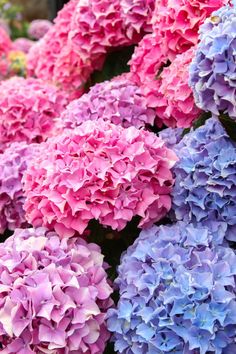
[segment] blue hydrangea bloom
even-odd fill
[[[116,352],[126,354],[160,354],[169,353],[182,354],[229,353],[236,348],[234,340],[236,335],[236,283],[236,256],[233,250],[226,246],[215,244],[217,228],[213,231],[199,224],[194,226],[180,221],[170,226],[154,226],[150,229],[142,232],[137,240],[122,257],[121,264],[118,269],[118,276],[116,283],[120,292],[120,299],[116,308],[108,310],[108,328],[112,332]]]
[[[227,240],[236,241],[236,143],[230,139],[220,122],[216,118],[212,118],[206,121],[205,125],[185,135],[179,144],[174,147],[179,159],[173,169],[175,177],[175,185],[172,192],[172,217],[178,220],[183,220],[189,222],[205,222],[207,226],[210,221],[219,221],[226,222],[228,226],[228,230],[226,234]]]
[[[174,149],[176,144],[177,144],[181,141],[184,130],[183,128],[167,128],[159,132],[159,137],[163,140],[164,140],[167,147],[171,149]]]
[[[235,60],[236,50],[236,9],[229,6],[226,6],[214,12],[210,18],[200,27],[200,42],[197,48],[196,54],[190,67],[190,85],[194,91],[195,102],[199,108],[217,115],[221,112],[228,113],[232,119],[236,119],[236,101],[235,97],[236,83],[236,64]]]

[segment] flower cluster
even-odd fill
[[[164,141],[167,147],[173,150],[175,150],[176,145],[180,142],[183,136],[184,130],[183,128],[167,128],[158,133],[159,137]]]
[[[55,25],[53,26],[37,45],[37,49],[30,51],[28,64],[29,74],[33,74],[40,78],[46,79],[62,85],[66,89],[77,89],[84,85],[94,70],[101,69],[108,51],[112,48],[119,47],[131,44],[136,40],[128,37],[121,17],[120,8],[120,0],[106,1],[99,1],[97,0],[80,2],[72,0],[61,11],[55,21]]]
[[[15,50],[23,52],[23,53],[27,54],[31,48],[35,43],[35,42],[29,39],[25,38],[17,38],[13,43],[14,48]]]
[[[98,354],[102,353],[109,335],[106,327],[105,318],[107,310],[112,304],[110,297],[112,291],[107,279],[103,257],[98,246],[94,244],[87,244],[84,240],[76,238],[61,241],[56,233],[47,231],[42,228],[37,229],[16,230],[13,236],[0,246],[0,340],[2,348],[2,352],[10,354],[21,353],[46,353],[50,354],[61,353],[91,353]]]
[[[187,0],[157,0],[152,20],[154,31],[160,37],[161,37],[168,49],[168,55],[171,60],[178,54],[184,52],[192,46],[197,44],[198,40],[198,31],[201,24],[211,15],[213,11],[217,10],[229,2],[226,0]]]
[[[61,116],[61,123],[63,127],[72,129],[87,120],[97,120],[100,118],[111,122],[117,125],[119,124],[125,127],[134,126],[139,128],[154,124],[155,114],[154,110],[146,107],[146,102],[139,87],[134,83],[129,74],[125,74],[119,76],[110,81],[103,82],[92,87],[88,93],[83,95],[77,100],[71,102]]]
[[[121,11],[121,15],[123,18],[124,23],[127,27],[127,33],[130,38],[134,37],[134,33],[141,34],[141,36],[143,32],[152,32],[152,28],[151,21],[153,13],[155,6],[155,0],[120,0]]]
[[[33,20],[30,24],[28,30],[28,35],[32,38],[38,40],[42,38],[51,28],[53,26],[52,22],[51,22],[47,20],[37,19],[38,20]]]
[[[159,79],[158,74],[161,69],[166,63],[168,59],[163,42],[162,38],[157,36],[153,34],[148,34],[140,41],[138,46],[136,47],[133,55],[129,63],[130,65],[130,70],[134,78],[141,87],[142,93],[147,100],[147,105],[152,108],[156,108],[159,101],[159,97],[158,94],[161,82]]]
[[[24,200],[22,182],[23,173],[26,169],[29,162],[37,153],[38,145],[34,144],[28,145],[24,142],[18,143],[14,143],[1,154],[0,155],[0,234],[7,230],[13,230],[19,227],[25,227],[27,224],[25,217],[25,213],[23,209]]]
[[[179,158],[179,160],[174,168],[174,172],[176,179],[172,194],[173,200],[172,209],[176,219],[190,221],[190,222],[201,221],[207,224],[209,220],[222,221],[226,222],[228,226],[227,238],[236,241],[236,191],[235,187],[236,179],[236,143],[230,139],[219,121],[215,118],[211,118],[201,127],[184,136],[180,143],[176,146],[175,150]]]
[[[191,48],[182,54],[177,55],[171,64],[163,70],[159,77],[160,83],[157,95],[158,99],[156,103],[157,123],[159,126],[163,123],[169,127],[182,127],[186,128],[192,126],[193,121],[199,117],[201,111],[195,104],[192,89],[190,88],[188,83],[189,79],[189,69],[190,63],[195,52],[194,48]]]
[[[211,18],[207,20],[205,24],[201,27],[200,36],[200,40],[195,57],[190,68],[190,84],[193,89],[196,103],[200,108],[218,115],[221,111],[229,114],[231,118],[236,119],[235,90],[235,72],[236,68],[235,61],[235,51],[234,44],[236,31],[234,25],[236,22],[236,10],[228,6],[223,8],[218,11],[213,13]]]
[[[236,256],[233,250],[228,247],[220,246],[215,244],[215,237],[222,242],[218,237],[218,227],[211,231],[200,224],[194,226],[179,222],[171,226],[155,226],[147,231],[143,231],[140,236],[122,257],[121,264],[118,269],[118,277],[116,281],[120,291],[120,298],[117,308],[108,310],[108,329],[114,333],[115,350],[119,353],[125,354],[168,353],[199,353],[204,354],[212,352],[221,354],[235,352],[236,348],[235,340],[236,322]]]
[[[77,231],[82,235],[90,220],[95,219],[105,226],[109,226],[120,231],[136,215],[141,218],[139,227],[146,227],[161,219],[171,207],[170,193],[173,182],[172,174],[170,170],[176,161],[176,155],[170,150],[166,148],[163,141],[152,133],[132,127],[126,129],[120,126],[116,126],[100,119],[96,121],[87,121],[74,130],[69,130],[60,136],[51,139],[42,146],[43,151],[40,157],[34,161],[26,171],[24,178],[26,193],[26,202],[24,207],[27,215],[27,220],[35,226],[44,226],[55,229],[60,236],[71,236]]]
[[[55,132],[55,119],[64,109],[67,103],[67,99],[64,93],[59,90],[55,87],[40,80],[36,79],[26,79],[18,77],[14,77],[6,81],[3,81],[0,86],[0,147],[2,151],[10,143],[14,141],[40,142],[44,140]]]

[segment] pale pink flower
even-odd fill
[[[107,266],[103,261],[103,256],[98,246],[94,244],[88,244],[80,238],[73,238],[69,240],[60,240],[56,232],[50,232],[43,228],[36,229],[17,229],[11,238],[0,245],[0,331],[1,353],[8,354],[14,354],[18,353],[25,354],[35,353],[42,354],[88,353],[101,354],[109,337],[105,320],[107,309],[113,304],[110,297],[112,290],[108,282],[106,271]]]

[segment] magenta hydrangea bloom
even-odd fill
[[[106,327],[105,318],[107,310],[112,304],[110,297],[112,290],[108,282],[103,257],[98,246],[94,244],[87,244],[84,240],[77,238],[61,240],[55,232],[49,232],[43,228],[37,229],[17,229],[12,237],[0,245],[0,331],[1,353],[12,354],[20,353],[25,354],[42,353],[53,354],[76,353],[81,354],[86,353],[101,354],[109,337]]]
[[[220,8],[229,2],[228,0],[175,0],[156,0],[156,5],[152,20],[153,24],[154,32],[156,32],[168,49],[168,55],[171,60],[178,54],[184,52],[192,46],[197,44],[198,40],[198,31],[201,24],[210,16],[212,12]]]
[[[193,122],[199,117],[201,110],[196,106],[194,101],[193,92],[188,83],[189,81],[189,67],[195,52],[195,48],[191,48],[184,53],[178,55],[168,67],[164,68],[159,78],[161,82],[157,94],[159,99],[156,105],[157,121],[157,125],[161,126],[163,122],[167,127],[177,127],[186,128],[191,127]]]
[[[144,130],[139,130],[134,127],[125,128],[100,120],[95,121],[87,121],[74,130],[69,130],[60,136],[50,139],[42,145],[43,152],[29,167],[24,176],[26,195],[26,202],[24,207],[27,215],[27,220],[35,226],[44,226],[57,231],[60,236],[67,237],[74,235],[76,231],[82,234],[88,225],[90,220],[95,219],[105,226],[109,226],[115,230],[121,230],[136,215],[141,218],[139,227],[147,227],[159,220],[167,213],[171,205],[170,193],[174,181],[170,170],[176,161],[176,154],[164,146],[164,142],[154,134]]]
[[[13,141],[40,142],[52,135],[56,132],[56,125],[55,120],[65,108],[65,107],[68,102],[66,94],[54,86],[37,79],[26,79],[19,77],[14,77],[6,81],[3,81],[0,86],[0,149],[2,150]]]
[[[25,213],[23,209],[24,200],[22,182],[22,178],[23,174],[26,169],[29,162],[38,150],[38,144],[33,144],[29,145],[24,142],[20,142],[14,143],[1,154],[0,155],[0,234],[7,230],[13,230],[18,227],[23,227],[28,226],[25,217]]]
[[[152,28],[151,21],[153,13],[155,6],[155,0],[120,0],[121,11],[121,15],[123,18],[124,22],[127,27],[127,32],[130,38],[134,37],[134,33],[142,34],[144,32],[152,32]]]
[[[134,126],[138,128],[144,127],[147,125],[153,125],[156,115],[154,110],[146,107],[146,101],[141,93],[141,89],[135,83],[132,79],[129,74],[123,74],[110,81],[106,81],[93,86],[88,93],[83,95],[77,100],[71,102],[61,116],[61,123],[63,127],[72,129],[88,120],[97,120],[100,118],[111,122],[117,125],[119,124],[125,127]]]
[[[31,48],[35,43],[35,42],[29,39],[25,38],[20,38],[16,39],[13,43],[14,49],[20,51],[25,52],[23,53],[27,54]]]
[[[42,38],[51,28],[53,25],[53,23],[47,20],[43,19],[36,19],[31,22],[28,29],[28,35],[32,38],[38,40]]]
[[[33,47],[29,55],[28,66],[29,75],[33,75],[46,80],[50,80],[69,90],[73,90],[81,89],[88,79],[93,71],[102,68],[107,52],[117,47],[125,46],[133,44],[137,39],[128,37],[121,17],[120,4],[120,0],[107,1],[105,0],[79,1],[72,0],[62,9],[55,21],[55,24],[42,39],[35,50]]]

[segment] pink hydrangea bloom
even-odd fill
[[[155,6],[155,0],[120,0],[121,11],[121,15],[123,18],[124,22],[127,27],[127,31],[130,38],[134,37],[134,33],[142,34],[144,32],[152,32],[152,28],[151,21],[153,13]]]
[[[46,80],[50,80],[61,85],[64,89],[73,90],[81,89],[88,79],[93,71],[101,69],[108,51],[118,47],[132,44],[137,39],[129,38],[126,32],[120,12],[120,0],[115,0],[111,1],[103,0],[81,1],[71,0],[61,11],[55,21],[55,24],[37,45],[37,49],[32,48],[29,54],[28,63],[28,69],[29,75],[33,75]]]
[[[142,94],[146,98],[147,106],[151,108],[156,108],[159,101],[158,93],[161,82],[159,79],[159,73],[162,67],[167,63],[168,59],[166,48],[163,42],[161,37],[159,37],[155,34],[148,34],[141,40],[139,44],[136,48],[132,57],[129,63],[131,72],[133,75],[133,79],[137,82],[141,89]]]
[[[69,130],[60,136],[50,139],[42,145],[43,153],[31,163],[24,176],[24,184],[26,192],[26,201],[24,207],[26,211],[28,221],[35,226],[43,225],[51,229],[55,229],[61,237],[74,235],[76,231],[82,234],[88,225],[90,220],[95,219],[105,226],[109,226],[115,230],[122,230],[135,215],[140,217],[139,227],[147,227],[159,220],[167,213],[171,205],[170,193],[174,181],[170,170],[177,160],[176,154],[164,146],[164,142],[154,134],[144,130],[139,130],[134,127],[125,128],[100,120],[94,121],[87,121],[74,130]]]
[[[29,39],[25,38],[20,38],[16,39],[13,43],[14,49],[20,51],[24,52],[26,54],[28,53],[30,49],[35,43],[35,42]]]
[[[112,304],[110,297],[112,290],[108,282],[103,257],[98,246],[94,244],[87,244],[84,240],[77,238],[61,240],[55,232],[48,232],[45,228],[37,229],[17,229],[12,237],[0,245],[0,331],[1,352],[5,354],[14,354],[18,353],[25,354],[42,353],[53,354],[76,353],[81,354],[88,353],[99,354],[103,353],[106,342],[109,336],[106,326],[105,318],[107,310]]]
[[[230,0],[156,0],[156,6],[152,21],[154,30],[157,34],[167,46],[169,58],[172,60],[176,54],[182,53],[198,42],[198,33],[199,27],[212,12],[227,4]]]
[[[33,144],[29,145],[24,142],[18,142],[13,144],[2,153],[0,155],[0,234],[4,233],[7,229],[12,230],[18,227],[25,227],[27,224],[25,217],[25,213],[23,209],[24,200],[22,182],[22,178],[23,174],[26,169],[29,162],[38,150],[38,144]]]
[[[51,28],[53,25],[53,23],[47,20],[43,19],[36,19],[31,22],[28,29],[28,35],[32,38],[38,40],[42,38]]]
[[[169,66],[163,69],[159,79],[161,83],[157,94],[159,99],[156,106],[157,120],[157,125],[161,126],[163,122],[167,127],[174,127],[187,128],[192,126],[193,121],[199,117],[201,111],[195,104],[192,90],[188,84],[189,80],[189,66],[194,55],[195,49],[191,48],[184,53],[178,55]]]
[[[142,95],[139,87],[134,82],[129,74],[124,74],[109,81],[103,82],[92,87],[88,93],[83,95],[77,100],[71,102],[61,116],[61,123],[63,127],[72,129],[81,124],[87,120],[96,120],[100,118],[107,120],[117,125],[120,124],[125,127],[134,126],[138,128],[145,127],[145,125],[153,125],[156,114],[154,110],[146,107],[146,101]]]
[[[10,143],[14,141],[39,142],[43,141],[49,136],[53,135],[56,131],[55,119],[57,118],[64,109],[68,101],[66,95],[57,88],[38,79],[26,79],[18,77],[14,77],[6,81],[3,81],[0,86],[0,149],[3,150]]]

